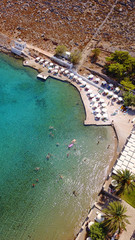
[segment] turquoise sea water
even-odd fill
[[[45,83],[36,79],[37,72],[31,69],[23,67],[20,61],[4,55],[0,55],[0,209],[0,240],[24,240],[28,239],[37,240],[72,240],[79,229],[81,223],[85,218],[90,207],[94,201],[100,189],[114,151],[114,138],[112,129],[108,127],[86,127],[82,125],[85,118],[84,108],[78,93],[74,87],[68,84],[49,78]],[[77,143],[68,151],[68,145],[75,138]],[[50,159],[45,159],[49,152],[51,154]],[[36,166],[40,168],[39,171],[35,171]],[[50,125],[55,128],[50,130]],[[107,144],[111,146],[107,150]],[[32,184],[36,185],[32,189]],[[59,142],[59,146],[55,145]],[[60,179],[61,174],[63,178]]]

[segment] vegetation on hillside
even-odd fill
[[[60,56],[64,54],[67,50],[66,46],[64,45],[58,45],[55,50],[56,55],[60,55]]]
[[[126,106],[135,106],[135,95],[132,94],[134,93],[126,92],[123,94],[124,104]]]
[[[99,48],[96,48],[92,50],[93,56],[92,54],[91,60],[92,58],[92,62],[96,62],[97,61],[101,51]]]
[[[71,54],[70,61],[74,64],[78,64],[81,58],[81,52],[78,50],[73,51],[75,52],[71,52]]]
[[[105,65],[106,72],[109,76],[113,77],[116,81],[122,85],[123,85],[126,90],[134,90],[135,88],[135,58],[129,55],[129,53],[125,51],[116,51],[110,55],[112,56],[106,58],[107,63]]]

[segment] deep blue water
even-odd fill
[[[107,127],[85,127],[83,123],[85,116],[83,105],[76,89],[68,83],[64,83],[50,78],[44,83],[36,78],[37,72],[29,68],[24,68],[20,60],[16,60],[10,57],[1,54],[0,57],[0,167],[0,224],[0,240],[24,240],[28,239],[37,240],[71,240],[78,230],[97,194],[101,187],[111,158],[114,150],[114,141],[112,128]],[[75,138],[77,143],[68,151],[68,144]],[[51,158],[45,159],[49,152]],[[40,168],[39,171],[35,171],[36,166]],[[110,148],[106,149],[108,144],[110,144]],[[50,131],[50,126],[55,127]],[[32,184],[36,185],[32,189]],[[99,145],[96,144],[99,139]],[[60,146],[56,146],[58,142]],[[76,196],[73,193],[75,190]],[[61,174],[63,178],[60,179]]]

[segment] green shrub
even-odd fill
[[[74,64],[78,64],[81,58],[81,52],[77,50],[73,51],[75,52],[71,52],[70,61]]]
[[[66,46],[64,45],[58,45],[55,50],[55,53],[58,55],[63,55],[67,50]]]
[[[96,239],[101,240],[105,240],[105,238],[106,234],[104,229],[103,228],[102,224],[100,223],[95,223],[90,227],[90,231],[89,235],[92,239],[93,240],[98,240]]]
[[[129,91],[130,90],[134,90],[135,89],[135,85],[132,84],[132,80],[131,82],[130,80],[127,76],[126,78],[123,78],[125,79],[121,81],[120,84],[124,86],[125,89]]]
[[[127,106],[135,106],[135,95],[131,94],[133,93],[128,92],[126,93],[124,93],[123,97],[124,101],[124,105]]]
[[[92,50],[93,54],[92,57],[92,61],[95,62],[96,62],[100,54],[101,50],[97,48],[96,48]]]

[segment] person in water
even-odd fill
[[[35,171],[39,171],[39,169],[41,168],[37,167],[36,166]]]

